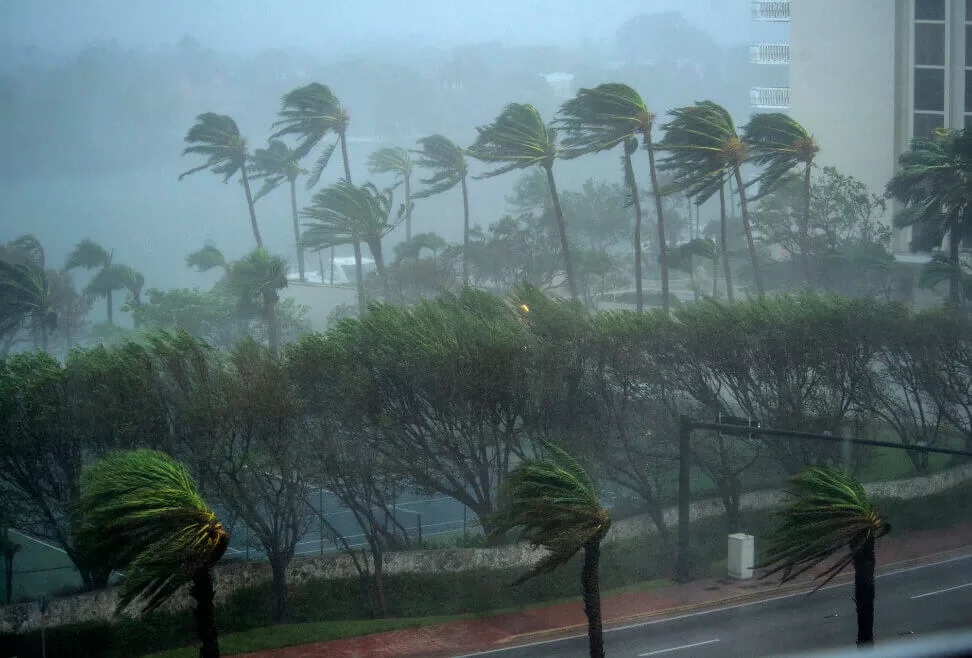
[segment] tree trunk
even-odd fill
[[[349,184],[352,183],[350,170],[348,153],[346,143],[346,134],[342,131],[339,135],[339,139],[343,158],[343,162],[345,174],[345,178]]]
[[[465,174],[460,180],[463,200],[464,216],[463,246],[462,267],[462,278],[464,287],[469,286],[468,267],[469,231],[469,209],[467,184]]]
[[[667,244],[665,238],[665,228],[663,216],[663,205],[657,178],[653,145],[650,136],[645,136],[645,146],[648,150],[651,182],[657,216],[659,247],[659,262],[661,273],[663,304],[665,311],[669,311],[669,276],[667,252]]]
[[[600,543],[604,533],[599,533],[584,545],[584,561],[582,569],[582,591],[585,613],[588,619],[588,633],[591,658],[603,658],[604,654],[599,585],[599,575]]]
[[[109,324],[113,324],[113,294],[111,290],[109,290],[106,295],[107,315],[107,320]]]
[[[330,249],[330,285],[334,285],[335,249],[333,246]],[[322,272],[322,279],[323,277],[323,270]]]
[[[357,291],[359,311],[359,317],[364,317],[367,309],[365,295],[362,265],[362,257],[360,243],[354,241],[354,252],[356,273],[357,285]]]
[[[8,545],[7,549],[5,550],[4,557],[5,592],[5,604],[9,605],[12,601],[13,573],[13,567],[15,554],[16,550],[12,547]]]
[[[624,169],[630,192],[632,196],[635,213],[634,242],[635,270],[636,298],[636,311],[642,312],[644,307],[643,299],[642,246],[641,234],[642,220],[642,213],[639,196],[630,154],[625,150],[623,157]],[[668,301],[666,294],[663,301],[666,312],[668,309]],[[667,283],[663,278],[663,290]]]
[[[257,222],[255,211],[254,202],[252,196],[247,173],[246,173],[245,165],[241,170],[245,194],[248,206],[252,230],[257,246],[261,248],[264,246]]]
[[[280,555],[268,557],[272,573],[271,588],[271,594],[273,609],[273,620],[277,623],[282,623],[288,620],[289,616],[289,610],[287,593],[286,572],[286,562]]]
[[[950,232],[949,237],[949,257],[953,267],[950,275],[949,290],[949,301],[952,306],[956,308],[959,306],[961,295],[961,276],[959,250],[961,239],[958,227],[953,227]]]
[[[873,644],[874,603],[875,593],[875,541],[872,535],[860,548],[854,559],[855,577],[855,598],[858,628],[857,645]]]
[[[199,654],[200,658],[219,658],[220,654],[215,617],[214,590],[210,570],[204,568],[196,570],[193,576],[190,593],[197,603],[194,612],[197,628],[197,636],[201,643]]]
[[[300,233],[298,218],[298,211],[296,197],[296,179],[290,179],[292,215],[293,227],[297,257],[299,277],[301,282],[305,282],[305,267],[304,250],[301,244]],[[322,279],[323,281],[323,272],[321,272]]]
[[[268,333],[268,346],[273,354],[278,355],[280,343],[279,330],[275,310],[275,301],[271,296],[267,295],[264,300],[265,306],[265,311]]]
[[[381,283],[383,295],[386,302],[390,301],[390,292],[388,279],[386,273],[381,243],[380,240],[367,242],[375,263],[376,269]]]
[[[404,178],[405,190],[405,219],[406,241],[410,242],[412,238],[411,213],[410,174],[406,174]]]
[[[545,169],[547,174],[548,184],[553,204],[561,241],[565,270],[572,300],[578,300],[578,295],[576,281],[574,275],[573,264],[569,249],[565,222],[562,211],[552,170],[552,165],[545,165]]]
[[[726,290],[727,298],[731,304],[734,300],[733,288],[727,240],[727,225],[726,212],[725,185],[725,181],[723,181],[719,189],[720,199],[720,234],[724,274],[724,281]]]
[[[748,248],[752,262],[753,268],[755,285],[758,293],[762,295],[765,291],[749,218],[748,206],[748,202],[741,174],[741,168],[737,166],[735,169],[735,177],[739,195],[741,212],[745,234],[747,239]]]
[[[810,213],[811,191],[811,171],[812,163],[808,162],[806,165],[804,175],[804,196],[803,219],[801,227],[801,253],[805,284],[808,288],[812,287],[809,253],[809,229]]]

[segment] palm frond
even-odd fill
[[[247,154],[247,145],[235,122],[230,116],[207,112],[197,116],[196,122],[189,130],[183,140],[189,145],[183,151],[183,155],[192,154],[204,156],[207,160],[204,164],[179,174],[179,180],[190,174],[206,169],[223,176],[225,182],[246,166]]]
[[[69,254],[64,269],[69,270],[80,268],[91,269],[107,267],[111,261],[111,254],[101,246],[89,239],[85,238],[75,246]]]
[[[581,89],[576,97],[565,102],[558,113],[556,123],[566,131],[567,137],[564,141],[564,147],[570,155],[607,150],[631,138],[639,135],[650,141],[655,114],[651,113],[641,96],[630,86],[619,83],[606,83],[591,89]]]
[[[499,165],[497,168],[481,174],[476,178],[490,178],[518,169],[523,169],[539,164],[550,166],[558,154],[555,129],[546,125],[534,105],[512,103],[507,105],[494,122],[485,126],[477,127],[478,136],[474,143],[467,151],[468,155],[484,162]]]
[[[344,134],[349,123],[349,114],[337,97],[328,86],[318,83],[311,83],[290,91],[282,97],[279,115],[282,118],[273,125],[280,128],[270,136],[272,140],[287,135],[296,136],[299,141],[295,149],[301,159],[305,156],[329,133]]]
[[[201,273],[217,267],[226,268],[227,262],[225,257],[219,249],[211,245],[207,245],[202,248],[188,254],[185,259],[187,267],[194,268]]]
[[[810,165],[819,151],[819,147],[811,134],[793,118],[784,113],[756,114],[743,129],[743,141],[748,145],[753,162],[765,168],[761,174],[750,184],[759,184],[759,196],[763,196],[776,187],[797,165]]]
[[[371,182],[358,187],[343,179],[313,195],[311,204],[299,213],[300,217],[310,221],[304,224],[307,229],[301,237],[301,243],[311,249],[380,240],[397,226],[397,221],[390,221],[392,202],[390,194],[380,192]]]
[[[417,156],[414,165],[431,170],[434,175],[419,181],[427,187],[411,194],[416,199],[425,198],[447,191],[460,183],[463,177],[467,176],[468,166],[465,156],[460,148],[445,136],[435,134],[418,140],[421,149],[414,152]]]

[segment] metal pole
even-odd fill
[[[686,583],[689,579],[689,559],[688,555],[690,542],[689,535],[690,491],[690,443],[692,424],[688,417],[683,415],[680,419],[679,440],[678,514],[678,528],[676,574],[676,581]]]

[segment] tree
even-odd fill
[[[568,453],[550,443],[543,443],[548,459],[527,459],[512,470],[500,488],[498,511],[492,516],[495,534],[515,530],[533,546],[547,551],[530,573],[516,579],[516,585],[536,575],[549,572],[564,564],[580,550],[585,551],[581,578],[585,612],[588,619],[588,632],[591,657],[604,657],[599,584],[600,545],[611,525],[609,513],[600,504],[597,492],[588,474]]]
[[[126,289],[130,283],[134,286],[137,282],[132,276],[133,270],[126,266],[118,264],[110,264],[98,271],[84,288],[84,294],[91,298],[102,297],[106,299],[107,309],[107,319],[109,324],[113,324],[113,291]]]
[[[692,283],[692,287],[697,299],[699,295],[699,290],[695,282],[695,269],[694,258],[700,258],[710,261],[713,265],[713,298],[716,293],[716,283],[719,254],[715,245],[711,240],[704,238],[697,238],[680,245],[670,252],[670,258],[671,266],[689,274]]]
[[[765,291],[750,222],[746,192],[740,169],[747,156],[747,146],[737,134],[732,118],[723,107],[711,101],[702,101],[694,105],[670,111],[671,121],[663,127],[667,134],[660,147],[669,153],[662,164],[662,169],[673,171],[675,175],[673,190],[684,190],[700,204],[717,192],[720,196],[720,212],[725,218],[724,186],[730,178],[734,178],[739,194],[744,229],[752,262],[756,290],[761,294]],[[725,223],[723,218],[722,240],[723,258],[726,270],[727,291],[731,291],[731,274],[729,270]]]
[[[14,339],[22,327],[29,326],[34,342],[34,346],[47,350],[49,333],[57,326],[58,316],[49,276],[42,267],[29,262],[17,265],[0,260],[0,335],[9,336]]]
[[[400,147],[378,149],[369,156],[367,164],[369,172],[373,174],[384,173],[393,173],[396,179],[395,187],[400,184],[404,184],[404,211],[406,235],[405,240],[409,242],[412,238],[411,217],[413,203],[411,192],[411,176],[414,165],[407,150]]]
[[[228,266],[228,262],[220,250],[213,245],[207,245],[202,248],[188,254],[185,259],[187,267],[194,268],[199,272],[204,272],[217,267],[221,268],[225,271]]]
[[[153,611],[185,584],[191,583],[190,593],[196,602],[195,614],[201,658],[219,658],[211,568],[219,561],[229,544],[229,534],[197,490],[186,468],[163,452],[144,450],[112,453],[84,469],[81,497],[76,507],[76,542],[108,569],[126,569],[118,606],[119,611],[137,600],[143,612]]]
[[[266,323],[269,348],[275,353],[280,349],[280,334],[276,308],[280,300],[279,291],[288,285],[286,261],[282,257],[271,255],[264,249],[259,247],[244,257],[229,264],[224,280],[228,288],[238,301],[241,314],[245,317],[260,316]]]
[[[142,304],[141,296],[144,285],[144,276],[139,272],[128,266],[120,266],[120,273],[123,287],[128,293],[128,298],[126,306],[123,309],[133,310]],[[138,320],[133,318],[136,323],[136,328]]]
[[[204,164],[179,174],[179,180],[188,175],[207,169],[218,175],[222,175],[225,184],[236,174],[240,173],[248,206],[252,230],[257,246],[262,248],[263,244],[257,221],[247,171],[247,162],[249,158],[246,139],[242,136],[235,121],[229,116],[207,112],[197,116],[195,124],[189,129],[183,141],[190,145],[183,150],[183,155],[197,154],[208,158]]]
[[[827,467],[814,467],[805,470],[790,480],[791,501],[781,513],[780,521],[773,534],[764,565],[769,569],[765,577],[781,572],[784,583],[816,567],[829,558],[845,550],[849,551],[816,577],[824,579],[821,587],[851,564],[854,568],[858,632],[857,644],[873,644],[875,541],[890,532],[890,527],[867,497],[862,485],[852,476],[840,470]]]
[[[811,286],[811,274],[809,258],[809,236],[812,168],[819,147],[812,135],[800,124],[786,113],[766,113],[755,115],[743,129],[743,140],[750,148],[753,162],[766,168],[754,182],[759,182],[759,196],[763,196],[778,186],[795,167],[803,165],[803,216],[800,228],[800,243],[805,285]]]
[[[416,153],[418,157],[415,163],[417,166],[432,170],[433,174],[428,178],[419,181],[427,187],[415,194],[414,198],[419,199],[442,193],[460,185],[463,200],[464,218],[462,272],[463,285],[468,285],[468,261],[467,252],[469,248],[469,209],[467,184],[468,166],[464,152],[449,139],[441,135],[436,134],[417,140],[422,149]]]
[[[274,127],[281,126],[270,138],[274,139],[287,135],[294,135],[300,140],[294,151],[301,159],[310,153],[328,133],[336,133],[341,147],[345,174],[344,178],[350,183],[351,176],[346,141],[346,133],[350,119],[349,113],[328,86],[318,83],[312,83],[292,90],[283,96],[281,101],[280,120],[274,123]],[[307,184],[309,189],[316,186],[336,146],[330,145],[323,150],[311,171]]]
[[[113,325],[113,291],[124,289],[129,279],[129,273],[127,268],[113,263],[113,251],[109,252],[99,245],[89,239],[85,238],[75,246],[69,254],[64,269],[68,271],[78,268],[83,268],[87,270],[98,269],[83,291],[86,297],[92,298],[103,297],[106,301],[108,323]]]
[[[642,219],[640,197],[631,159],[638,146],[637,136],[642,138],[644,148],[648,151],[652,191],[656,205],[663,308],[669,310],[669,282],[662,200],[657,177],[652,132],[655,117],[638,93],[629,86],[618,83],[608,83],[589,89],[581,89],[575,98],[564,103],[559,114],[559,121],[569,135],[563,144],[569,154],[594,153],[610,149],[620,144],[623,146],[622,161],[625,182],[630,191],[629,201],[635,210],[634,248],[635,262],[636,309],[643,310],[642,251],[641,229]]]
[[[886,196],[906,205],[894,220],[898,227],[917,226],[921,228],[920,240],[912,240],[911,249],[917,250],[940,246],[946,235],[949,235],[949,258],[955,266],[950,283],[950,301],[954,306],[960,303],[961,293],[959,245],[970,229],[966,209],[972,201],[972,186],[968,182],[972,172],[972,132],[940,129],[928,138],[913,138],[909,150],[899,156],[899,170],[886,185]]]
[[[263,179],[263,184],[254,198],[254,203],[279,186],[285,180],[289,183],[293,228],[300,281],[305,282],[305,271],[304,250],[300,240],[300,230],[298,220],[298,210],[296,198],[296,181],[299,175],[308,173],[300,167],[300,158],[298,153],[281,140],[271,140],[267,149],[256,149],[251,160],[250,170],[254,177]]]
[[[512,171],[538,165],[544,169],[559,231],[565,272],[572,299],[578,299],[578,292],[564,218],[553,174],[553,165],[560,151],[557,145],[555,129],[544,124],[538,110],[532,105],[510,103],[492,124],[477,127],[478,137],[468,151],[469,155],[484,162],[500,165],[478,177],[488,178]]]

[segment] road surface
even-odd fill
[[[848,647],[853,647],[857,635],[852,582],[825,587],[808,597],[804,591],[762,600],[605,630],[605,652],[612,657],[716,658],[770,656]],[[876,586],[875,639],[880,642],[972,627],[972,554],[924,565],[904,568],[879,575]],[[471,655],[501,658],[537,658],[545,656],[589,656],[587,637],[583,635],[512,648],[489,651]]]

